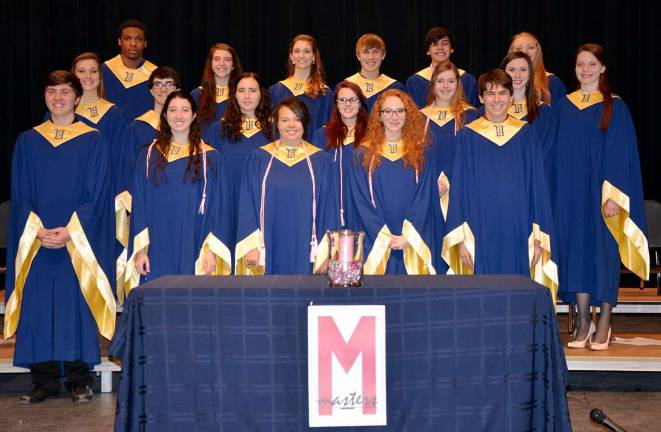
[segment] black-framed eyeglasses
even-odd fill
[[[407,110],[405,109],[407,108],[402,108],[398,109],[385,109],[380,111],[381,114],[387,116],[392,116],[397,113],[397,116],[401,116],[405,114]]]
[[[338,104],[352,104],[357,103],[361,100],[360,99],[356,97],[352,97],[348,98],[341,97],[336,100]]]
[[[166,81],[168,82],[155,82],[152,84],[152,88],[159,90],[166,88],[169,90],[175,89],[177,88],[177,84],[175,82],[171,81]]]

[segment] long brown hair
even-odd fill
[[[236,90],[241,80],[248,78],[254,79],[258,84],[260,92],[260,100],[255,112],[255,116],[258,124],[263,133],[269,138],[271,134],[271,122],[270,95],[259,75],[253,72],[243,72],[231,81],[229,87],[229,97],[226,110],[222,117],[221,128],[220,132],[222,137],[226,137],[235,142],[239,140],[243,131],[243,115],[236,99]]]
[[[430,105],[434,103],[436,98],[435,90],[436,80],[439,74],[450,69],[452,71],[456,79],[457,84],[456,91],[450,103],[450,110],[454,117],[456,130],[460,129],[463,125],[465,120],[464,109],[463,111],[465,100],[462,84],[458,68],[452,62],[440,63],[435,67],[431,77],[427,98],[427,105]]]
[[[607,74],[608,70],[606,57],[604,48],[599,45],[591,43],[581,45],[577,50],[575,58],[582,52],[586,51],[592,53],[602,65],[606,68],[604,72],[600,74],[598,89],[603,94],[603,104],[604,106],[600,122],[599,129],[606,132],[608,130],[613,108],[612,93]]]
[[[229,45],[224,43],[217,43],[212,45],[208,52],[204,68],[201,84],[201,90],[199,100],[199,104],[198,117],[202,122],[207,123],[213,121],[216,113],[216,90],[215,75],[212,68],[213,58],[215,51],[220,50],[228,51],[232,57],[233,67],[229,77],[229,83],[237,76],[242,73],[242,69],[239,57],[235,49]]]
[[[167,163],[167,156],[170,150],[170,146],[173,138],[170,126],[167,121],[167,112],[170,104],[173,99],[178,98],[188,100],[194,114],[198,111],[192,96],[179,90],[171,93],[167,98],[160,116],[160,130],[158,131],[154,145],[158,151],[153,170],[153,182],[157,184],[158,171],[162,171],[167,183],[167,178],[164,170]],[[197,117],[193,119],[190,126],[189,139],[190,149],[188,161],[183,180],[188,181],[195,182],[201,179],[200,168],[202,161],[202,131]]]
[[[79,62],[83,60],[94,60],[97,64],[99,73],[99,77],[100,81],[97,90],[97,96],[101,98],[105,98],[105,91],[103,81],[103,76],[100,57],[96,53],[92,52],[83,52],[75,57],[72,62],[71,71],[75,76],[76,72],[76,67]]]
[[[328,91],[325,81],[325,76],[323,64],[316,41],[312,36],[304,34],[299,34],[293,38],[288,48],[287,67],[287,78],[293,76],[295,71],[295,66],[291,61],[289,57],[292,53],[295,43],[299,41],[304,41],[310,43],[313,51],[314,59],[311,65],[310,75],[307,80],[307,91],[304,93],[311,98],[315,99],[321,95],[326,95]]]
[[[509,53],[508,53],[501,63],[500,68],[507,73],[506,68],[510,62],[516,59],[524,59],[528,65],[529,73],[529,78],[527,83],[525,92],[527,108],[527,121],[532,124],[539,112],[539,103],[537,97],[537,93],[534,87],[534,83],[531,82],[534,76],[534,66],[529,56],[525,53],[521,51],[514,51]]]
[[[551,103],[551,94],[549,88],[549,82],[543,59],[542,48],[537,37],[533,33],[527,32],[521,32],[516,34],[512,37],[509,49],[510,54],[513,50],[513,46],[516,39],[520,37],[528,37],[534,40],[536,45],[537,51],[533,64],[534,68],[534,85],[538,98],[544,102]]]
[[[333,91],[336,99],[341,89],[346,88],[354,92],[358,98],[360,103],[360,107],[357,116],[354,131],[354,138],[353,147],[355,148],[359,146],[367,130],[368,114],[366,99],[359,86],[354,83],[344,80],[337,85]],[[343,122],[340,114],[337,99],[334,103],[329,122],[327,125],[327,142],[326,149],[329,150],[341,147],[348,132],[348,128]]]
[[[371,165],[373,170],[380,165],[382,146],[386,139],[384,128],[381,118],[381,111],[383,103],[387,98],[392,96],[397,97],[401,100],[406,110],[406,118],[402,133],[401,139],[404,143],[405,153],[402,157],[406,166],[422,171],[424,164],[425,151],[429,145],[428,133],[425,129],[425,120],[414,101],[403,91],[396,89],[389,89],[382,92],[373,106],[369,117],[367,131],[363,141],[365,147],[363,163],[364,168],[369,171]]]

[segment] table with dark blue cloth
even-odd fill
[[[325,276],[218,277],[166,276],[134,289],[129,295],[109,351],[122,360],[115,431],[253,431],[288,432],[318,429],[308,427],[307,305],[385,305],[386,322],[387,427],[319,428],[342,431],[562,431],[571,429],[566,394],[567,368],[549,290],[522,276],[365,276],[363,287],[350,289],[328,288]]]

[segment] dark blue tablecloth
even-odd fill
[[[326,279],[320,276],[216,277],[169,276],[161,278],[131,291],[110,349],[122,362],[115,429],[119,431],[267,431],[288,432],[308,430],[307,399],[307,306],[337,304],[383,304],[386,308],[387,427],[332,428],[339,431],[558,431],[571,430],[566,396],[567,368],[548,289],[521,276],[406,276],[366,277],[362,288],[344,289],[326,288]]]

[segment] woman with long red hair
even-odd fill
[[[365,274],[435,274],[438,254],[434,239],[438,230],[437,223],[441,220],[438,205],[438,195],[433,177],[433,167],[426,155],[429,145],[424,118],[411,98],[401,90],[390,89],[383,92],[376,101],[369,118],[367,131],[363,139],[358,156],[351,165],[348,176],[353,212],[349,228],[365,231],[365,249],[367,256],[364,269]]]
[[[649,272],[649,261],[641,173],[634,126],[626,103],[612,93],[607,75],[607,66],[604,49],[597,44],[584,44],[577,49],[575,71],[580,88],[553,105],[558,124],[551,170],[549,174],[555,225],[559,234],[560,260],[559,264],[560,288],[559,295],[565,302],[578,304],[577,330],[574,341],[569,342],[569,348],[584,348],[588,346],[593,350],[607,350],[611,333],[610,320],[612,308],[617,302],[619,284],[620,262],[641,278],[647,279]],[[590,305],[600,306],[600,315],[596,327],[590,317]]]
[[[310,139],[313,132],[325,124],[329,118],[333,103],[333,91],[329,89],[325,81],[325,74],[320,52],[316,41],[311,35],[299,34],[292,39],[288,51],[287,76],[285,80],[280,81],[269,88],[271,102],[274,107],[283,100],[293,96],[304,102],[308,110],[310,119],[306,129],[309,134],[305,138]]]

